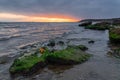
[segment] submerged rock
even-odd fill
[[[90,44],[92,44],[96,42],[92,40],[91,40],[87,42]]]

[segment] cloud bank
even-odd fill
[[[48,15],[52,14],[57,15],[55,14],[69,15],[76,18],[83,18],[81,19],[90,18],[105,18],[120,17],[120,0],[0,0],[0,13],[13,13],[17,14],[33,16],[36,15]]]

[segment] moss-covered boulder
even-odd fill
[[[43,55],[39,56],[38,54],[40,54],[38,51],[38,50],[33,54],[32,54],[24,56],[24,55],[19,57],[19,58],[14,60],[14,62],[10,68],[10,70],[9,68],[10,73],[14,74],[15,73],[26,73],[24,74],[28,73],[26,74],[33,72],[39,68],[44,68],[42,67],[46,66],[46,58],[48,54],[48,50],[45,51]]]
[[[24,55],[15,60],[11,67],[10,68],[10,73],[26,73],[24,74],[28,73],[26,74],[31,73],[37,71],[37,70],[46,66],[46,64],[52,63],[57,64],[66,64],[66,65],[70,64],[74,64],[83,62],[89,59],[90,55],[91,54],[88,54],[82,51],[83,50],[87,49],[83,46],[71,46],[67,47],[68,48],[62,50],[52,51],[52,52],[47,49],[44,51],[45,52],[40,55],[42,56],[39,56],[40,52],[39,54],[39,50],[38,50],[33,54],[25,56]]]
[[[109,32],[109,36],[111,43],[120,43],[120,28],[111,28]]]
[[[74,64],[81,63],[89,59],[90,55],[84,52],[80,49],[79,50],[79,46],[78,48],[73,47],[69,47],[66,49],[62,50],[53,52],[51,55],[48,55],[47,59],[49,63],[56,64],[60,64],[58,65],[62,64],[65,65],[68,64],[66,65],[70,64]]]

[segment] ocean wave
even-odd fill
[[[13,35],[11,36],[6,36],[0,37],[0,41],[5,41],[10,39],[13,38],[21,37],[23,35]]]
[[[22,26],[4,26],[4,28],[20,28]]]

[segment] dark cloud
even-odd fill
[[[63,14],[68,14],[75,17],[82,18],[107,18],[116,17],[120,17],[120,9],[119,11],[120,5],[120,0],[0,0],[0,12],[7,12],[23,14],[27,15],[38,14],[47,14],[54,13],[58,14],[56,13]]]

